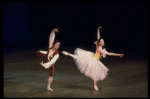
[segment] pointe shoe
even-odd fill
[[[61,52],[65,55],[68,55],[69,53],[65,51],[63,51]]]
[[[97,86],[94,86],[94,88],[96,91],[99,90]]]
[[[108,73],[104,74],[107,75],[108,75]]]
[[[49,86],[47,89],[47,90],[52,91],[53,91],[53,88],[52,90]]]

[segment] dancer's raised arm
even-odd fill
[[[49,41],[49,47],[50,49],[53,45],[53,44],[55,37],[55,32],[58,32],[58,29],[53,29],[51,33],[50,32]]]
[[[97,39],[94,43],[97,47],[98,45],[98,41],[100,38],[100,29],[103,27],[98,27],[97,30]]]
[[[100,39],[100,29],[103,27],[98,27],[97,32],[97,39]]]
[[[55,33],[54,28],[50,34],[49,39],[49,48],[51,48],[53,44],[55,37]]]

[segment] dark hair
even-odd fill
[[[95,46],[99,45],[101,39],[104,39],[103,38],[99,39],[98,39],[93,43],[97,45]]]
[[[60,43],[60,44],[62,43],[58,40],[55,40],[52,47],[47,49],[52,49],[53,47],[56,43]]]
[[[94,43],[96,46],[99,45],[100,39],[97,39]]]
[[[56,43],[60,43],[60,44],[62,43],[58,40],[55,40],[53,44],[54,46]]]

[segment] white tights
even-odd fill
[[[51,76],[49,76],[48,81],[47,88],[50,88],[51,82],[52,84],[53,77]]]

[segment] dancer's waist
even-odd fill
[[[100,60],[100,54],[99,53],[95,53],[93,56],[96,60]]]

